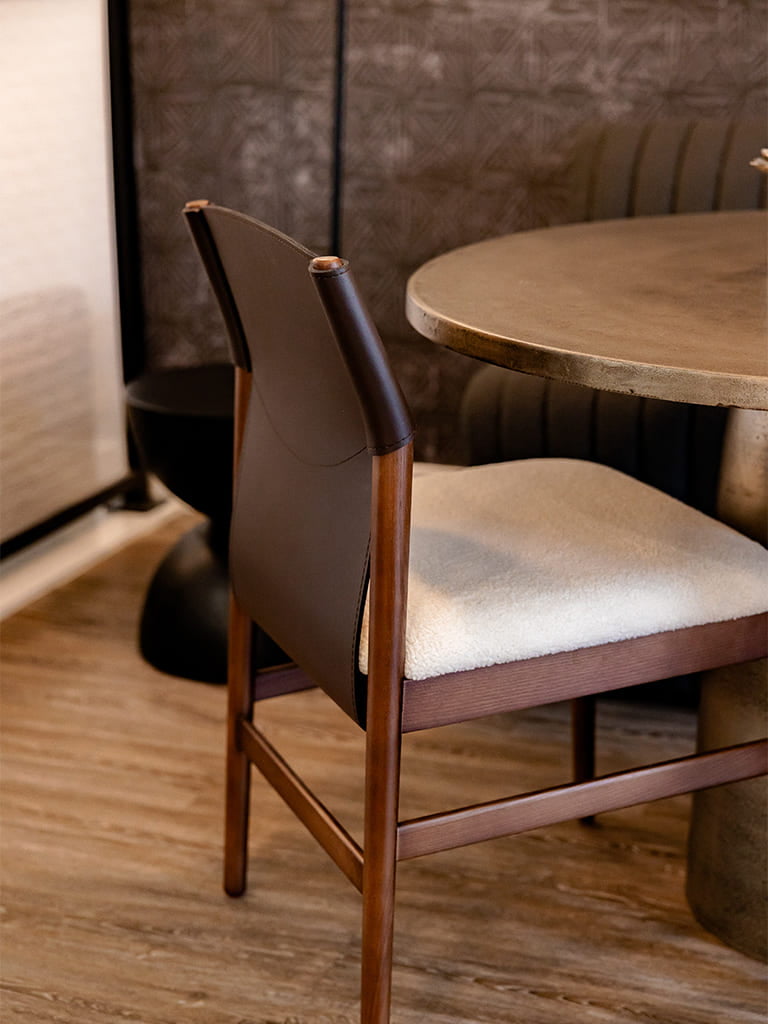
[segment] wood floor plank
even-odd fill
[[[0,807],[2,814],[2,940],[0,1018],[9,1024],[123,1024],[355,1024],[358,980],[359,897],[264,783],[255,778],[249,892],[240,900],[229,900],[221,890],[221,856],[224,692],[217,688],[160,675],[142,662],[135,647],[141,595],[156,563],[187,521],[181,519],[11,618],[3,627]],[[400,865],[398,877],[393,1020],[396,1024],[714,1024],[766,1024],[766,968],[721,944],[694,921],[684,897],[688,797],[603,815],[595,829],[569,823]],[[568,709],[556,706],[406,737],[403,815],[411,816],[561,782],[567,774]],[[355,835],[361,832],[362,735],[321,693],[310,691],[263,703],[257,713],[271,739]],[[634,706],[625,701],[601,705],[599,759],[606,772],[686,753],[693,744],[694,720],[690,711]]]

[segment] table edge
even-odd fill
[[[619,393],[699,405],[722,406],[768,411],[768,378],[727,374],[667,366],[661,367],[554,348],[545,348],[442,319],[439,314],[418,302],[412,295],[411,278],[406,289],[406,319],[422,337],[459,353],[486,363],[542,377]],[[638,365],[644,366],[642,383],[638,383]]]

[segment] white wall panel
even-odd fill
[[[115,247],[105,0],[0,0],[0,357],[0,534],[5,540],[119,480],[127,471],[122,395]]]

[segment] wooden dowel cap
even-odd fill
[[[312,259],[311,264],[311,269],[318,272],[324,272],[342,269],[345,267],[345,261],[337,256],[319,256]]]

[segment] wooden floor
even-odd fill
[[[229,900],[220,888],[223,689],[162,676],[141,662],[134,646],[138,609],[150,572],[181,526],[177,521],[8,620],[3,631],[2,758],[2,1022],[173,1024],[355,1024],[358,977],[359,897],[263,782],[256,780],[250,892],[240,900]],[[721,945],[692,919],[684,898],[687,797],[607,815],[592,830],[573,823],[401,865],[398,888],[393,1021],[402,1024],[562,1024],[574,1022],[625,1024],[757,1024],[766,1020],[766,968]],[[556,706],[407,738],[404,812],[420,813],[554,783],[566,775],[567,709]],[[359,828],[361,738],[356,728],[314,691],[263,704],[262,722],[342,819]],[[614,704],[601,708],[602,767],[610,771],[649,756],[662,758],[690,749],[694,725],[691,713]]]

